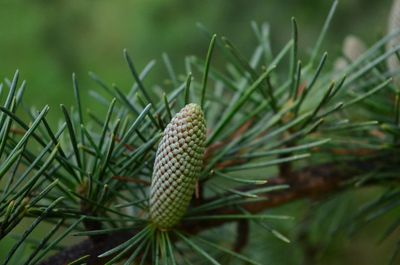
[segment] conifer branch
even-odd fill
[[[259,196],[266,196],[268,200],[248,203],[242,206],[242,209],[232,208],[225,207],[201,213],[203,215],[212,215],[216,216],[241,214],[244,210],[252,214],[260,213],[262,211],[303,199],[310,199],[314,200],[332,194],[340,192],[348,187],[346,183],[362,173],[379,169],[383,165],[386,167],[394,167],[398,162],[393,158],[389,159],[386,157],[376,157],[360,161],[350,161],[342,164],[336,163],[328,163],[304,168],[294,172],[290,179],[282,177],[272,178],[264,187],[271,187],[281,185],[289,185],[290,188],[267,193]],[[95,242],[88,239],[70,247],[50,257],[41,263],[41,265],[56,265],[66,264],[88,254],[87,264],[103,264],[107,259],[98,257],[101,253],[118,245],[133,237],[138,231],[134,231],[128,232],[117,232],[109,234],[101,241]],[[229,222],[238,221],[234,219],[187,220],[180,225],[180,230],[192,235],[198,234],[203,231],[223,225]],[[207,199],[202,203],[206,203],[224,196],[222,195],[214,198]],[[368,183],[363,183],[372,185],[380,183],[371,181]],[[244,187],[240,190],[245,191],[250,188]]]

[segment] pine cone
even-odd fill
[[[203,165],[206,133],[206,127],[203,113],[201,109],[198,105],[192,103],[187,105],[173,118],[164,131],[163,137],[158,147],[153,172],[150,194],[150,212],[151,220],[161,229],[168,229],[177,224],[185,213],[189,204],[195,188],[196,181]]]

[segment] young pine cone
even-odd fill
[[[187,105],[178,113],[174,117],[165,129],[163,137],[158,147],[153,172],[150,194],[150,213],[151,219],[156,226],[165,230],[170,228],[177,224],[185,213],[189,204],[194,191],[196,181],[203,165],[206,134],[206,127],[203,113],[200,106],[192,103]]]

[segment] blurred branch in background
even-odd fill
[[[192,235],[202,232],[206,230],[232,222],[243,220],[241,214],[245,211],[251,214],[256,214],[268,209],[281,206],[285,204],[305,199],[314,200],[325,199],[333,193],[337,193],[351,187],[346,182],[350,180],[354,180],[354,176],[364,173],[366,171],[374,171],[383,167],[388,168],[392,167],[396,168],[399,162],[398,159],[391,157],[378,157],[361,162],[354,163],[328,164],[324,164],[294,172],[292,178],[272,178],[270,182],[260,187],[261,188],[269,187],[273,190],[274,186],[278,188],[286,184],[290,189],[279,190],[258,195],[264,197],[268,200],[263,201],[243,204],[240,209],[236,209],[222,208],[204,212],[198,217],[195,215],[189,217],[178,228]],[[100,241],[95,242],[88,240],[81,242],[58,253],[39,264],[42,265],[61,265],[66,264],[86,255],[91,256],[86,261],[88,265],[102,264],[113,257],[105,259],[97,257],[106,250],[115,247],[133,237],[136,231],[131,231],[122,233],[118,232],[108,235]],[[230,195],[223,195],[204,201],[203,204],[210,204]],[[374,180],[364,182],[363,186],[387,184]],[[246,189],[244,186],[240,191],[245,192],[253,189],[253,186]],[[131,253],[126,253],[127,258]],[[239,234],[245,232],[239,230]]]

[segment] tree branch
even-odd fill
[[[250,213],[255,214],[267,209],[283,205],[301,199],[313,199],[322,197],[332,193],[339,192],[345,187],[344,182],[349,180],[362,173],[369,172],[381,166],[383,160],[386,165],[391,164],[387,159],[377,158],[362,161],[341,163],[329,163],[294,171],[291,178],[276,177],[270,180],[265,186],[269,187],[273,186],[287,184],[290,188],[259,195],[267,198],[267,200],[252,202],[242,205],[242,209]],[[85,255],[90,255],[90,257],[86,262],[93,265],[103,264],[106,260],[98,258],[98,255],[124,242],[136,234],[136,230],[129,233],[115,233],[108,235],[100,242],[95,243],[89,240],[85,240],[54,255],[41,263],[41,265],[59,265],[66,264]],[[188,233],[193,235],[205,230],[219,226],[229,222],[238,220],[230,219],[232,220],[195,220],[184,222],[180,225],[180,229]],[[234,207],[230,208],[222,208],[202,213],[202,215],[213,215],[240,214],[243,212]],[[220,196],[208,199],[204,202],[208,202],[220,198]],[[254,186],[250,187],[243,187],[243,191],[254,189]]]

